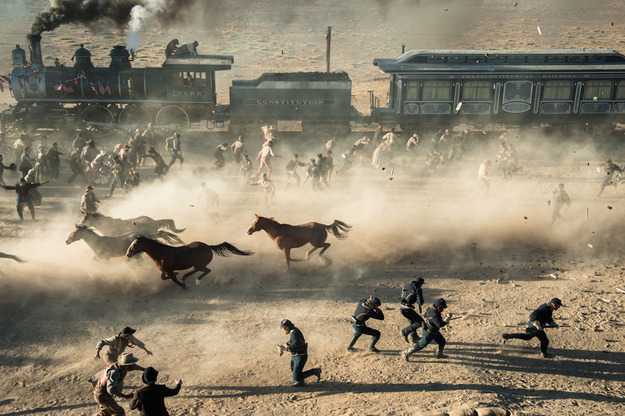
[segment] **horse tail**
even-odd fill
[[[342,240],[347,238],[347,233],[351,230],[351,226],[339,220],[335,220],[332,224],[325,226],[326,230],[333,234],[337,239]]]
[[[164,230],[160,230],[157,232],[157,236],[166,242],[170,244],[184,244],[184,241],[179,238],[176,234]]]
[[[223,256],[224,257],[230,254],[245,256],[251,255],[254,253],[250,251],[244,251],[239,249],[227,242],[220,243],[222,244],[212,246],[208,246],[213,252],[219,256]]]
[[[162,227],[167,229],[176,233],[180,233],[186,230],[186,228],[181,229],[177,229],[175,225],[175,223],[173,219],[164,219],[162,220],[158,220],[157,223],[159,227]]]

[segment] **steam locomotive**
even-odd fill
[[[78,123],[95,134],[103,135],[115,128],[132,128],[152,123],[159,129],[185,131],[193,123],[206,122],[208,128],[227,123],[229,130],[237,134],[257,131],[260,123],[277,125],[277,121],[298,121],[304,132],[338,136],[349,132],[354,123],[377,123],[388,126],[400,126],[403,131],[421,131],[459,124],[478,126],[497,124],[512,126],[527,126],[543,124],[584,128],[609,125],[625,121],[625,56],[615,51],[600,50],[474,51],[453,51],[431,50],[409,51],[394,59],[375,59],[372,63],[391,78],[385,102],[370,91],[370,114],[360,114],[351,103],[352,82],[347,73],[302,72],[298,73],[266,73],[253,80],[234,80],[230,88],[229,105],[216,105],[215,72],[230,69],[235,59],[229,55],[204,55],[168,56],[162,67],[132,68],[131,56],[124,46],[114,46],[109,68],[93,68],[90,52],[82,47],[74,54],[74,67],[43,66],[39,35],[28,35],[30,62],[26,60],[25,51],[18,46],[13,52],[13,68],[9,85],[18,104],[2,113],[2,125],[45,126]]]

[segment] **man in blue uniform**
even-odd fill
[[[405,284],[402,289],[400,308],[400,311],[403,316],[410,321],[411,324],[401,330],[401,335],[403,336],[407,343],[410,343],[408,336],[410,335],[413,344],[417,343],[418,337],[416,331],[422,327],[423,318],[418,314],[422,312],[422,306],[424,302],[421,286],[425,283],[422,277],[416,276],[414,280],[410,283]],[[415,307],[415,303],[419,308],[419,313],[416,312]]]
[[[447,308],[446,301],[442,298],[438,298],[431,307],[428,307],[424,316],[424,322],[422,334],[420,341],[402,352],[402,356],[407,362],[410,355],[425,348],[430,342],[435,341],[439,346],[438,352],[435,358],[448,358],[443,352],[446,341],[442,334],[440,333],[440,329],[448,324],[451,319],[451,313],[444,321],[441,314],[443,310]]]
[[[543,328],[550,327],[556,328],[559,326],[552,320],[552,314],[554,310],[558,310],[562,305],[561,299],[556,298],[552,298],[549,303],[545,303],[540,306],[530,314],[529,319],[528,326],[525,333],[509,334],[505,333],[502,335],[504,345],[508,339],[517,339],[530,340],[535,337],[539,339],[541,344],[540,348],[543,358],[553,358],[553,355],[547,352],[549,341]]]
[[[315,368],[310,370],[304,371],[303,370],[308,358],[307,351],[307,344],[301,331],[288,319],[285,319],[281,321],[280,327],[283,329],[284,333],[290,336],[289,341],[285,344],[277,346],[281,357],[285,350],[292,354],[290,366],[292,371],[292,377],[295,382],[291,385],[294,387],[300,387],[305,385],[305,379],[314,375],[317,377],[317,381],[320,382],[321,372],[321,368]]]
[[[351,318],[355,332],[347,350],[352,352],[355,343],[362,334],[371,335],[372,337],[369,347],[369,351],[377,353],[380,352],[375,346],[381,335],[380,331],[370,328],[366,325],[366,321],[370,318],[381,320],[384,320],[383,312],[379,309],[381,302],[379,298],[372,296],[368,299],[364,299],[360,300],[354,314]]]

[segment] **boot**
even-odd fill
[[[376,348],[375,349],[375,344],[378,342],[379,338],[372,338],[372,339],[369,346],[369,351],[376,353],[378,353],[381,351]]]
[[[441,359],[448,358],[448,356],[443,353],[443,350],[439,350],[436,356],[437,359]]]
[[[354,348],[353,348],[357,340],[359,339],[360,335],[354,335],[351,340],[349,346],[348,344],[347,350],[350,351],[354,350]]]
[[[410,342],[408,338],[409,333],[405,330],[407,329],[405,328],[400,331],[400,332],[406,342],[410,344]]]
[[[315,372],[315,376],[317,377],[317,382],[320,382],[322,369],[321,368],[317,368]]]
[[[410,354],[409,349],[405,350],[404,349],[401,353],[402,358],[404,358],[408,363],[409,359],[408,358]]]
[[[542,353],[542,357],[547,359],[552,358],[553,358],[556,356],[552,354],[545,351],[545,352]]]
[[[306,383],[302,380],[296,382],[291,385],[293,387],[303,387],[305,384]]]

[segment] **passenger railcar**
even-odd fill
[[[615,51],[599,50],[538,50],[534,51],[474,50],[460,51],[418,50],[407,52],[394,59],[375,59],[373,63],[383,73],[391,75],[387,106],[381,106],[378,97],[371,96],[371,121],[388,125],[399,124],[403,130],[416,130],[448,126],[461,123],[471,125],[501,124],[511,126],[528,126],[540,124],[559,126],[570,125],[581,127],[613,124],[625,120],[625,56]]]

